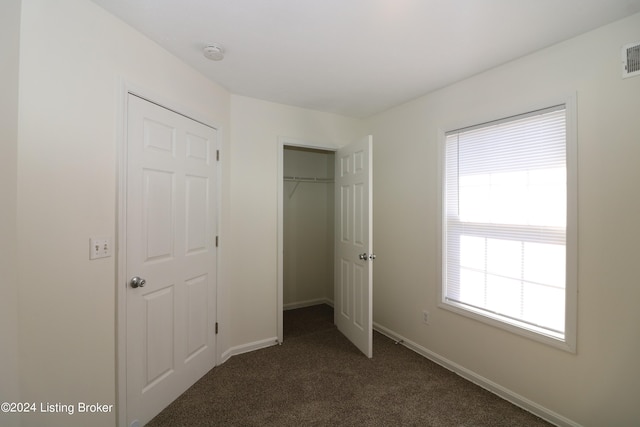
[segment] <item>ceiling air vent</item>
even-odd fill
[[[635,42],[623,46],[622,53],[623,69],[623,73],[622,77],[625,78],[640,75],[640,42]]]

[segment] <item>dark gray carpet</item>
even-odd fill
[[[550,426],[546,422],[483,389],[379,334],[374,333],[374,358],[368,360],[333,326],[333,310],[325,305],[287,311],[284,316],[284,344],[236,356],[211,371],[150,422],[149,426],[455,426]]]

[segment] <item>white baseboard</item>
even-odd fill
[[[485,378],[468,369],[437,354],[374,322],[373,328],[378,332],[403,345],[413,351],[453,372],[471,382],[491,392],[517,406],[555,425],[562,427],[581,427],[581,425],[546,408],[504,387]]]
[[[325,304],[329,305],[333,308],[333,301],[326,298],[320,298],[316,299],[283,304],[283,310],[290,310],[294,309],[307,307],[321,304]]]
[[[273,346],[278,344],[277,337],[273,337],[262,340],[233,347],[222,353],[221,357],[220,364],[223,364],[233,356]]]

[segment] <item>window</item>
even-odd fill
[[[575,204],[567,201],[575,199],[575,173],[566,167],[573,164],[573,144],[568,144],[567,107],[563,104],[557,106],[446,133],[444,138],[443,215],[443,270],[442,305],[455,311],[558,346],[573,351],[575,343],[575,244],[567,244],[568,230],[575,231]]]

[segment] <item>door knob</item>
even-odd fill
[[[134,276],[134,277],[130,279],[129,284],[132,288],[144,287],[146,283],[146,280],[137,276]]]
[[[363,254],[359,254],[359,259],[361,260],[365,260],[366,262],[367,258],[367,253],[361,253]]]

